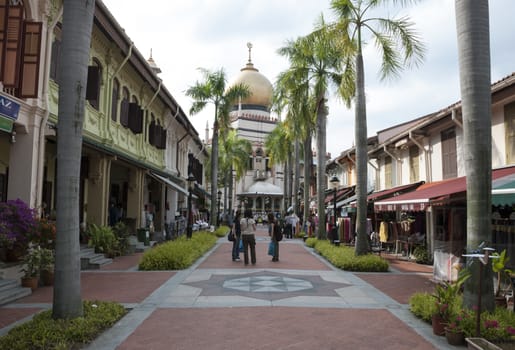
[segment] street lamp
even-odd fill
[[[220,211],[221,199],[222,193],[220,189],[217,193],[217,201],[218,205],[217,216],[217,226],[221,225],[220,224]]]
[[[333,188],[334,192],[334,206],[333,221],[332,236],[331,238],[333,242],[338,241],[339,244],[339,240],[337,238],[337,229],[336,225],[337,221],[336,219],[337,203],[336,204],[337,198],[337,190],[340,182],[338,178],[339,177],[333,176],[330,181],[331,187]]]
[[[192,173],[190,173],[187,179],[188,187],[188,200],[187,204],[188,210],[187,221],[188,219],[187,226],[187,238],[191,238],[192,236],[192,226],[193,222],[192,211],[192,193],[194,189],[195,181],[196,180]]]

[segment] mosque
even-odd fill
[[[263,216],[270,212],[284,212],[283,204],[284,184],[284,164],[271,164],[269,159],[268,152],[265,148],[265,139],[277,125],[278,119],[272,117],[270,112],[272,103],[273,89],[271,82],[254,66],[251,57],[252,43],[247,44],[249,55],[247,63],[229,85],[242,84],[247,85],[251,93],[249,97],[240,100],[230,111],[231,125],[237,132],[238,137],[249,140],[252,145],[252,152],[249,156],[249,168],[244,176],[238,181],[234,181],[234,185],[232,203],[235,203],[234,208],[251,208],[256,215]]]

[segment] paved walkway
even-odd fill
[[[119,258],[102,270],[82,273],[82,298],[90,300],[110,300],[123,303],[132,310],[117,324],[89,345],[86,349],[221,349],[450,349],[445,338],[432,335],[431,326],[413,317],[407,306],[409,296],[417,291],[432,291],[431,267],[391,259],[391,271],[387,273],[352,273],[336,269],[304,245],[301,240],[284,240],[280,244],[280,262],[274,262],[266,255],[269,238],[264,227],[258,227],[257,243],[257,264],[247,266],[231,260],[231,243],[222,237],[213,249],[189,269],[178,271],[150,272],[136,271],[140,254]],[[0,308],[0,335],[18,323],[27,320],[36,312],[51,307],[52,287],[44,287],[36,290],[32,295]]]

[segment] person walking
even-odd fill
[[[238,210],[236,213],[236,215],[232,225],[232,230],[234,238],[232,250],[232,261],[240,261],[239,252],[239,246],[241,238],[241,227],[240,222],[241,216],[241,212]]]
[[[278,262],[279,260],[279,244],[278,233],[280,229],[279,224],[275,219],[274,215],[270,212],[268,215],[269,224],[271,228],[271,242],[273,246],[273,253],[272,262]]]
[[[253,218],[252,214],[252,210],[246,209],[244,215],[245,217],[240,220],[241,234],[241,238],[243,243],[244,253],[244,261],[245,265],[249,265],[249,248],[250,250],[250,260],[253,265],[257,264],[256,263],[256,252],[255,247],[256,243],[255,238],[256,224]]]

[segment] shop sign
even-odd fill
[[[0,115],[13,120],[17,120],[20,107],[20,105],[14,101],[0,95]]]
[[[12,130],[13,124],[13,120],[11,119],[0,116],[0,131],[4,131],[10,133]]]

